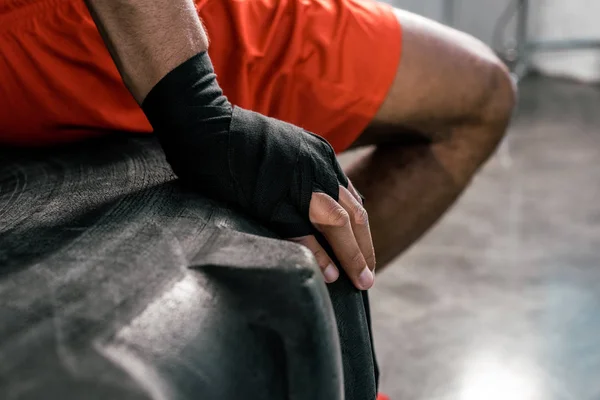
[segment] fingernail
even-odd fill
[[[329,264],[325,269],[323,273],[325,278],[326,283],[331,283],[337,280],[339,276],[339,273],[337,269],[333,264]]]
[[[365,290],[370,289],[374,282],[374,276],[372,272],[370,271],[368,267],[365,267],[365,268],[360,274],[358,278],[358,282],[361,287],[361,289]]]

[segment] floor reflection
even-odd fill
[[[468,360],[462,381],[457,400],[538,400],[542,400],[541,391],[541,383],[531,367],[523,363],[514,362],[509,359],[504,359],[496,353],[485,353],[477,354],[472,358]]]
[[[533,78],[523,82],[519,110],[509,134],[497,155],[487,165],[458,203],[436,228],[385,272],[371,291],[375,339],[382,376],[381,389],[395,400],[600,400],[600,250],[600,112],[600,91],[595,87],[542,78]]]

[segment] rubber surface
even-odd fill
[[[0,151],[0,383],[0,398],[21,399],[186,399],[201,396],[207,399],[324,399],[375,399],[375,366],[370,337],[366,294],[354,289],[346,277],[326,288],[310,253],[297,245],[270,238],[272,234],[250,219],[179,187],[154,139],[118,136],[66,147],[36,151],[11,149]]]

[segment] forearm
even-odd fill
[[[100,33],[127,87],[140,104],[154,85],[171,70],[196,54],[208,49],[208,39],[196,11],[193,0],[85,0]]]

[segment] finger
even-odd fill
[[[325,250],[321,246],[313,235],[305,236],[304,237],[288,239],[289,240],[307,247],[314,255],[327,283],[335,282],[339,276],[339,272]]]
[[[348,187],[347,189],[358,202],[362,205],[364,205],[363,203],[363,199],[350,180],[348,180]]]
[[[373,274],[367,265],[362,253],[355,238],[348,212],[337,202],[329,196],[323,193],[313,193],[311,199],[309,211],[309,217],[316,229],[324,235],[344,269],[356,287],[363,290],[369,289],[373,284]]]
[[[367,265],[372,272],[375,268],[375,254],[369,224],[367,211],[366,211],[361,202],[354,197],[349,190],[342,186],[340,186],[339,199],[339,204],[348,212],[353,232],[358,245],[362,253]]]

